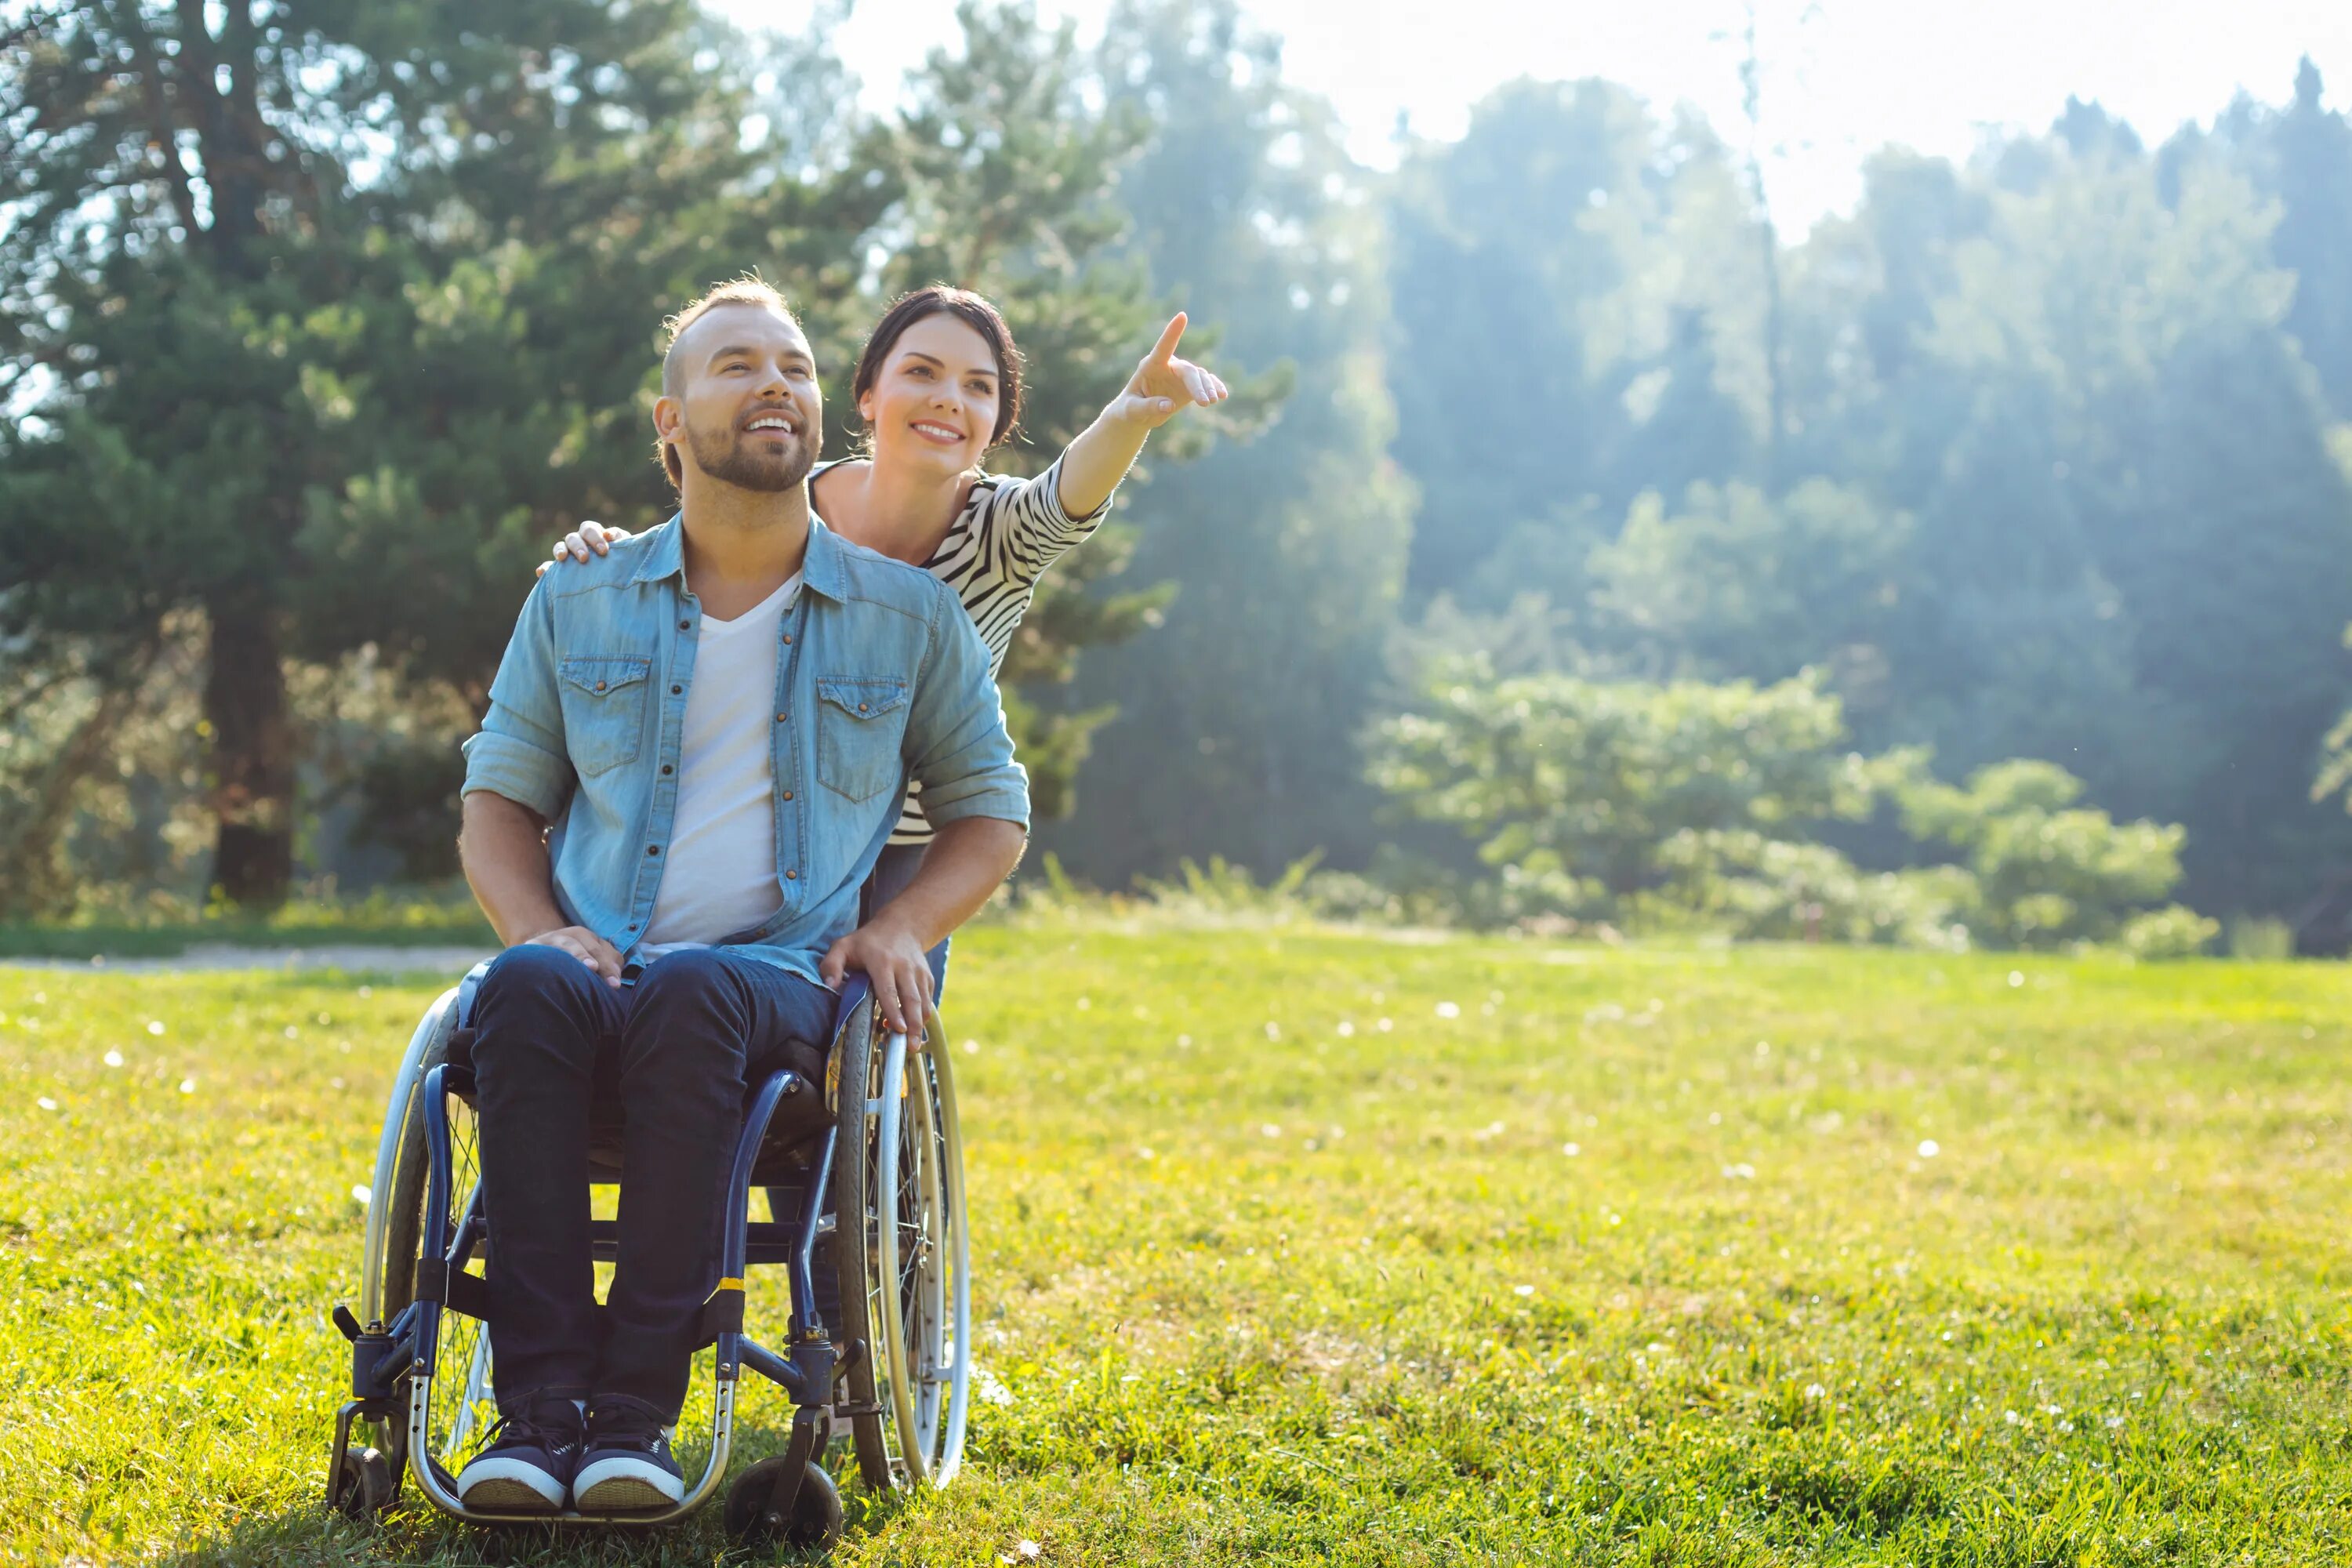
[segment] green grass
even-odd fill
[[[979,1407],[968,1474],[947,1492],[894,1505],[852,1496],[842,1563],[993,1563],[1036,1542],[1045,1563],[2182,1564],[2340,1563],[2352,1556],[2352,1439],[2347,1439],[2352,976],[2339,967],[1969,957],[1803,950],[1648,951],[1257,931],[1112,931],[1048,925],[981,931],[959,944],[950,1019],[968,1112],[982,1364],[1012,1397]],[[429,989],[306,976],[0,975],[0,1552],[31,1561],[712,1563],[727,1552],[713,1516],[655,1538],[497,1536],[460,1530],[412,1505],[373,1531],[324,1520],[315,1503],[346,1356],[325,1312],[355,1291],[359,1207],[388,1073]],[[786,1420],[781,1397],[754,1384],[747,1417],[772,1445]]]
[[[62,921],[0,923],[0,958],[83,959],[178,956],[205,945],[279,949],[352,945],[404,947],[469,944],[495,947],[496,938],[468,895],[460,888],[378,893],[357,899],[296,898],[268,915],[250,915],[228,909],[198,911],[168,901],[155,910],[129,913],[111,908],[96,909]]]

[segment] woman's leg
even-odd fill
[[[918,872],[924,852],[924,846],[887,846],[861,893],[860,921],[864,921],[905,889]],[[838,1339],[841,1322],[835,1272],[822,1266],[815,1272],[815,1306],[822,1320]],[[796,1189],[772,1187],[767,1192],[772,1218],[789,1224],[797,1215],[801,1194]],[[933,976],[935,1000],[942,994],[950,939],[943,939],[926,954]],[[819,1043],[828,1055],[833,1044],[829,1036]]]
[[[861,897],[861,921],[868,919],[906,889],[919,872],[927,847],[919,845],[887,845],[866,885]],[[951,940],[945,937],[926,954],[934,982],[934,1001],[943,1002],[944,982]]]

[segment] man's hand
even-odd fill
[[[839,992],[849,971],[862,971],[869,979],[879,1012],[888,1030],[919,1038],[932,1002],[932,979],[924,947],[917,936],[886,911],[833,944],[820,963],[820,977],[829,988]]]
[[[616,949],[592,931],[577,926],[565,926],[528,938],[515,945],[547,945],[571,953],[603,978],[608,986],[617,988],[621,985],[622,957]]]

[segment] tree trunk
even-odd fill
[[[203,704],[210,727],[217,836],[213,884],[224,896],[243,908],[266,910],[284,902],[291,878],[294,768],[293,741],[276,616],[261,605],[231,601],[211,605],[210,661]]]

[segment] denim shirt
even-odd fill
[[[761,925],[719,940],[814,981],[823,952],[856,924],[860,889],[894,826],[908,777],[917,780],[934,823],[981,816],[1028,825],[1026,773],[1014,758],[984,645],[952,590],[929,574],[845,542],[812,516],[802,591],[782,619],[774,692],[767,707],[743,715],[772,729],[779,909]],[[682,522],[677,519],[615,543],[605,557],[549,570],[526,601],[497,674],[480,731],[467,741],[465,793],[486,789],[531,809],[551,822],[554,898],[567,920],[597,933],[629,959],[652,915],[679,790],[677,771],[702,612],[684,576]]]

